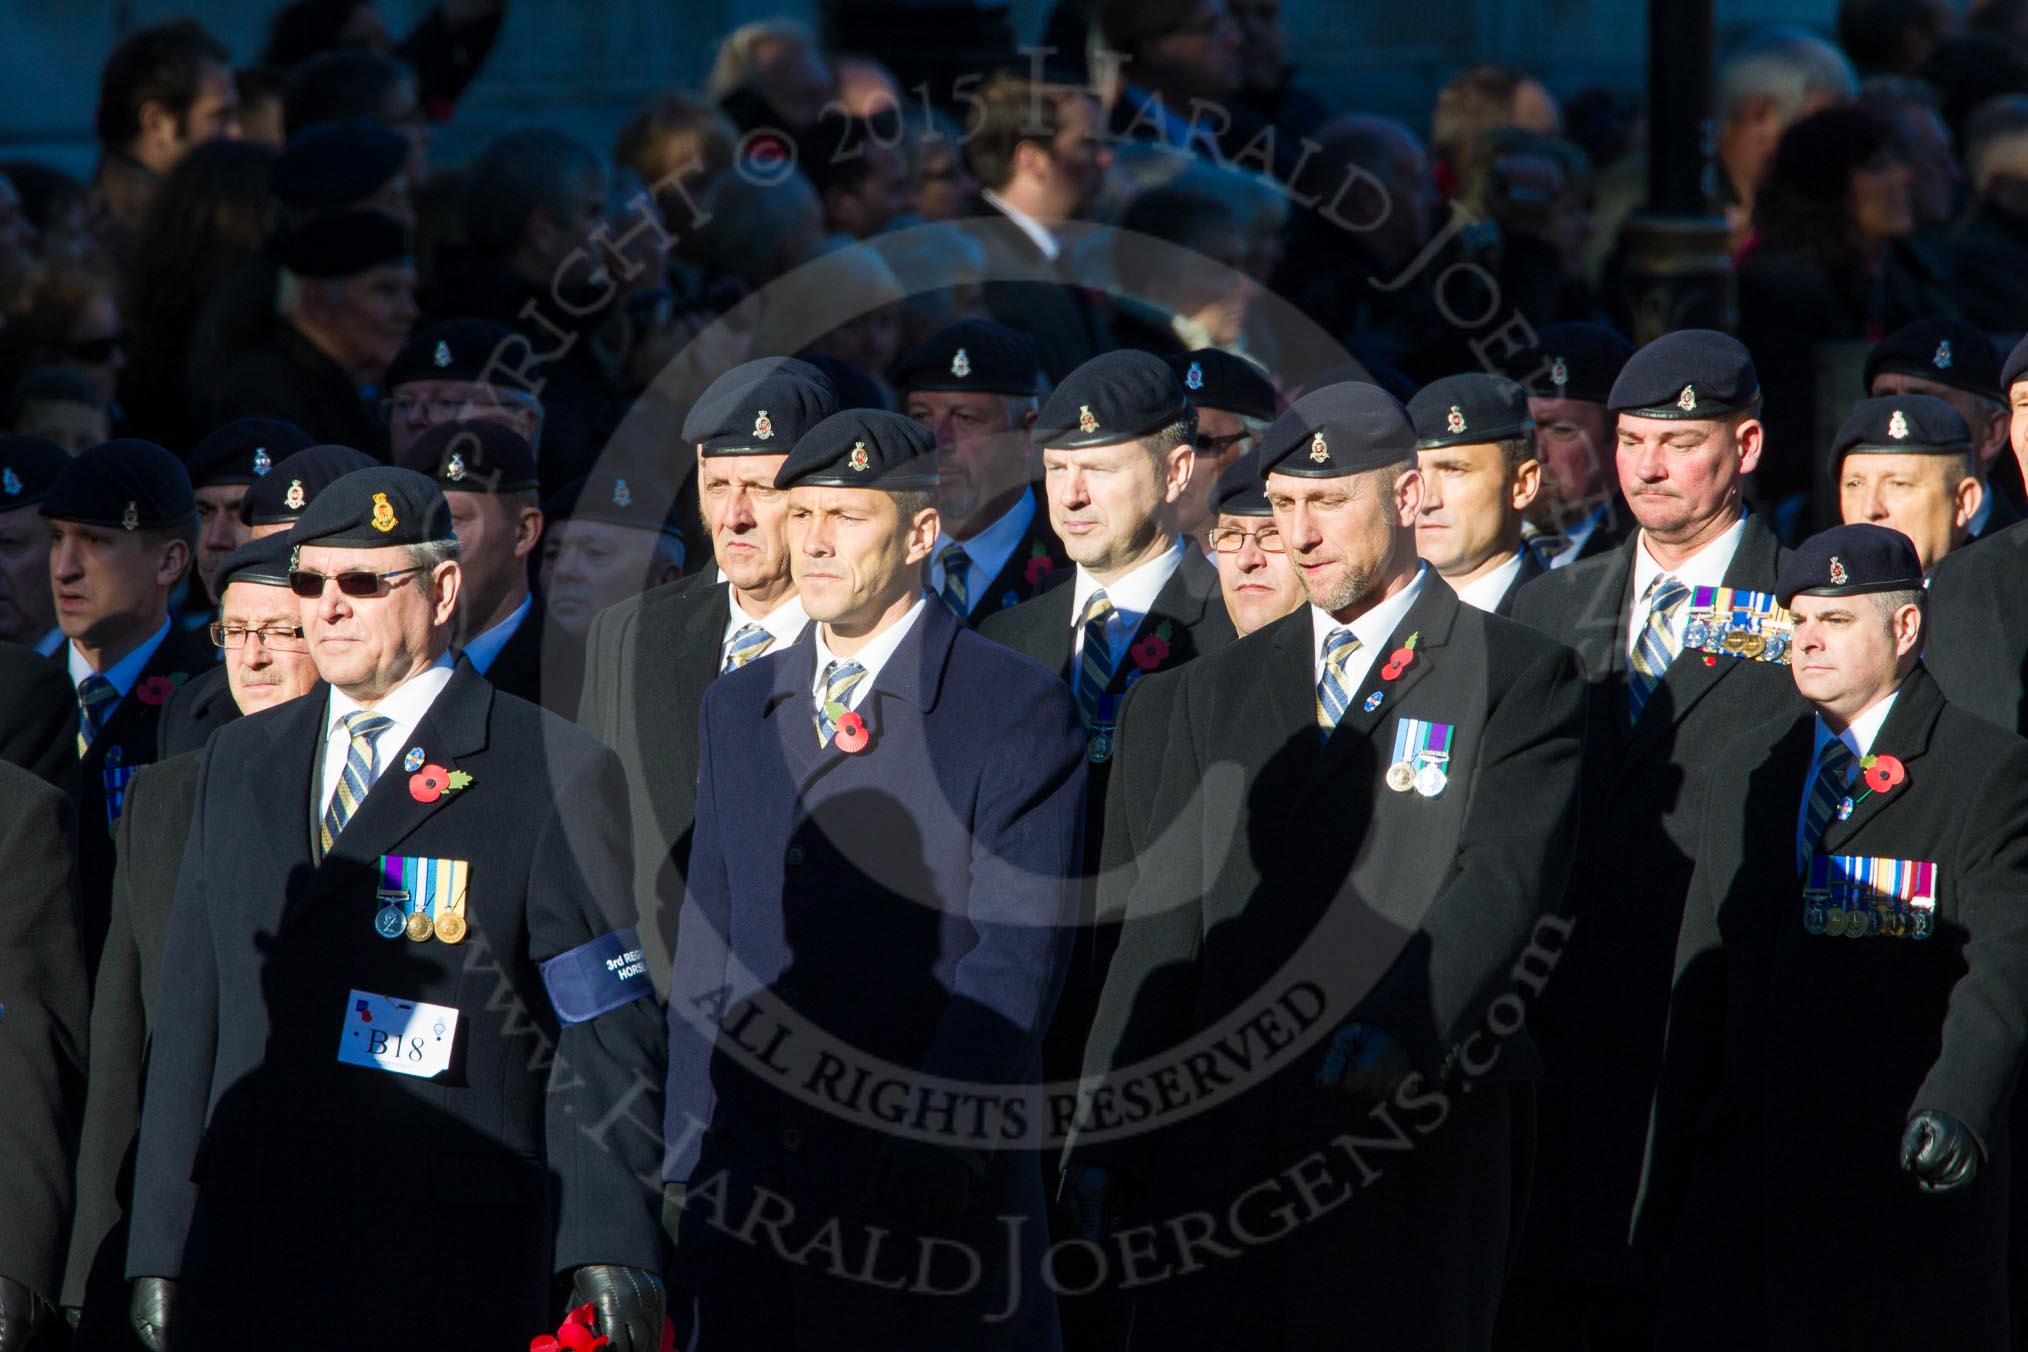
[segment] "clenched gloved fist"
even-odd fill
[[[574,1274],[572,1305],[591,1304],[595,1313],[597,1331],[609,1338],[609,1352],[660,1352],[666,1299],[662,1282],[654,1274],[640,1269],[616,1265],[596,1265],[579,1268]]]
[[[1945,1192],[1966,1184],[1975,1177],[1982,1162],[1982,1153],[1973,1133],[1967,1126],[1950,1115],[1937,1110],[1924,1109],[1917,1112],[1906,1125],[1901,1146],[1901,1168],[1914,1175],[1924,1192]]]
[[[143,1277],[134,1279],[130,1304],[130,1322],[140,1342],[150,1352],[167,1352],[176,1285],[175,1280],[158,1277]]]

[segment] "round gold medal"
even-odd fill
[[[432,936],[433,928],[430,915],[426,912],[418,911],[410,914],[406,923],[406,934],[409,939],[416,942],[425,942]]]
[[[1741,653],[1748,658],[1758,659],[1767,649],[1767,640],[1761,633],[1751,632],[1744,635],[1740,648]]]
[[[462,916],[454,912],[447,912],[436,916],[434,931],[437,938],[448,944],[456,944],[465,937],[467,930],[466,920]]]

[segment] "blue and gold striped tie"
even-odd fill
[[[1553,527],[1540,528],[1524,524],[1523,531],[1523,540],[1545,570],[1554,567],[1553,560],[1569,548],[1570,538],[1560,530]]]
[[[775,636],[758,622],[749,622],[736,631],[726,653],[721,675],[738,670],[751,661],[766,653],[775,641]]]
[[[1083,723],[1088,729],[1099,723],[1102,703],[1113,673],[1113,661],[1107,637],[1107,621],[1115,614],[1115,608],[1103,590],[1097,590],[1088,600],[1081,623],[1084,633],[1076,686],[1077,703]]]
[[[91,674],[79,682],[76,691],[80,709],[80,717],[77,738],[77,754],[82,758],[105,725],[113,705],[117,703],[119,696],[117,688],[111,680],[101,674]]]
[[[968,577],[969,558],[961,546],[952,543],[943,553],[944,582],[941,594],[943,601],[961,620],[968,617],[970,607]]]
[[[1647,621],[1632,652],[1627,687],[1627,704],[1630,723],[1637,722],[1645,705],[1663,678],[1677,651],[1673,627],[1674,610],[1690,596],[1690,588],[1669,574],[1661,572],[1651,581],[1648,591],[1650,607]]]
[[[1350,703],[1350,684],[1347,678],[1347,662],[1362,644],[1349,628],[1340,627],[1332,630],[1326,637],[1323,649],[1324,670],[1316,691],[1317,722],[1325,738],[1334,730]]]
[[[844,706],[848,695],[867,675],[865,668],[855,661],[833,661],[825,667],[824,677],[825,695],[816,712],[816,725],[820,746],[829,745],[836,730],[836,723],[828,709],[833,704]]]
[[[1806,865],[1845,796],[1853,759],[1852,753],[1842,739],[1834,737],[1826,743],[1818,762],[1819,769],[1811,788],[1798,847],[1798,867]]]
[[[368,792],[373,781],[374,748],[373,739],[394,722],[390,717],[361,711],[354,711],[343,716],[340,721],[349,739],[346,762],[337,787],[325,812],[321,826],[321,849],[328,852]]]

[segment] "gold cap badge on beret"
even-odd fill
[[[1901,409],[1895,409],[1891,414],[1888,426],[1888,435],[1895,440],[1902,440],[1907,438],[1909,434],[1909,426]]]
[[[376,492],[373,496],[374,504],[371,523],[375,529],[385,533],[393,531],[398,523],[394,511],[385,492]]]
[[[1099,428],[1098,420],[1091,410],[1088,404],[1080,405],[1079,425],[1080,430],[1086,433],[1096,432]]]
[[[1849,574],[1839,557],[1834,555],[1829,561],[1829,580],[1832,585],[1843,585],[1849,580]]]
[[[762,409],[758,411],[754,425],[753,434],[756,439],[765,441],[772,438],[775,434],[766,410]]]
[[[302,479],[292,479],[284,500],[285,506],[293,511],[301,511],[307,502],[307,498]]]
[[[1459,405],[1453,403],[1450,407],[1446,420],[1446,426],[1448,431],[1453,434],[1463,433],[1468,427]]]
[[[856,441],[848,459],[848,467],[856,472],[862,472],[868,469],[870,464],[868,452],[864,441]]]
[[[1693,385],[1686,384],[1676,402],[1677,407],[1685,411],[1693,411],[1696,406],[1696,398]]]
[[[1322,431],[1313,434],[1308,457],[1315,463],[1323,463],[1329,459],[1328,446]]]

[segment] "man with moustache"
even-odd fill
[[[1268,429],[1258,453],[1269,499],[1309,605],[1130,694],[1106,833],[1125,821],[1146,841],[1135,867],[1105,874],[1101,904],[1128,917],[1084,1063],[1097,1088],[1065,1154],[1065,1189],[1088,1240],[1140,1247],[1145,1296],[1135,1301],[1130,1348],[1198,1341],[1283,1349],[1333,1345],[1355,1326],[1361,1341],[1389,1349],[1485,1346],[1528,1162],[1518,1148],[1537,1060],[1526,1032],[1488,1012],[1510,995],[1510,972],[1561,895],[1574,841],[1584,691],[1575,655],[1555,641],[1466,605],[1414,550],[1421,481],[1407,412],[1376,386],[1346,382],[1304,394]],[[1171,1060],[1199,1039],[1238,1038],[1273,998],[1301,983],[1316,1001],[1300,1032],[1273,1020],[1261,1063],[1223,1088],[1164,1099],[1195,1114],[1135,1123],[1120,1111],[1136,1078],[1185,1083]],[[1208,1215],[1209,1233],[1129,1239],[1141,1220]],[[1262,1216],[1300,1215],[1278,1231]]]
[[[1897,530],[1914,544],[1925,578],[1944,556],[1967,543],[1969,526],[1986,494],[1974,466],[1975,449],[1970,429],[1955,407],[1943,400],[1920,394],[1900,394],[1859,401],[1840,428],[1832,445],[1832,464],[1837,476],[1841,516],[1846,524],[1865,521]]]
[[[1681,330],[1651,342],[1626,363],[1608,401],[1617,416],[1617,470],[1622,491],[1640,528],[1619,549],[1554,571],[1522,590],[1514,617],[1574,646],[1586,667],[1590,705],[1578,870],[1565,903],[1575,927],[1529,1023],[1550,1055],[1541,1111],[1542,1161],[1522,1249],[1503,1301],[1501,1343],[1517,1347],[1575,1344],[1585,1336],[1627,1346],[1653,1341],[1653,1283],[1627,1242],[1666,1010],[1675,938],[1691,873],[1705,785],[1730,737],[1795,706],[1798,697],[1786,671],[1786,617],[1772,595],[1780,551],[1769,527],[1743,509],[1742,483],[1763,454],[1758,381],[1751,357],[1734,338],[1708,330]]]
[[[1548,570],[1523,542],[1525,514],[1539,491],[1542,470],[1535,449],[1535,425],[1523,387],[1502,377],[1468,372],[1438,380],[1420,390],[1407,406],[1416,431],[1423,495],[1417,526],[1417,548],[1466,604],[1504,616],[1511,615],[1518,589]]]
[[[565,722],[494,688],[450,651],[460,571],[448,504],[428,477],[375,466],[333,483],[293,527],[291,585],[323,688],[223,728],[207,747],[165,945],[137,1159],[127,1272],[135,1283],[131,1320],[148,1348],[213,1346],[284,1329],[290,1347],[337,1351],[400,1338],[415,1345],[497,1347],[555,1322],[552,1280],[595,1309],[594,1330],[623,1352],[656,1347],[663,1322],[654,1198],[640,1183],[656,1169],[663,1034],[631,934],[623,773],[614,754]],[[334,1303],[329,1286],[393,1227],[425,1262],[413,1280],[360,1282]]]
[[[814,625],[796,642],[711,685],[703,700],[695,833],[670,995],[667,1192],[677,1282],[688,1285],[700,1348],[782,1348],[836,1341],[901,1349],[1057,1347],[1056,1300],[1040,1280],[1046,1238],[1041,1163],[1019,1122],[947,1107],[970,1093],[987,1104],[1032,1090],[1042,1077],[1041,1040],[1065,967],[1075,900],[1085,741],[1071,697],[1050,673],[967,630],[922,584],[938,531],[935,442],[929,430],[900,414],[851,408],[821,421],[798,441],[775,481],[789,496],[786,528],[794,580]],[[957,1088],[908,1090],[913,1131],[876,1110],[843,1115],[757,1065],[734,1031],[751,1009],[797,1031],[800,1046]],[[750,1245],[725,1226],[769,1196],[804,1220],[782,1226],[798,1246],[828,1225],[847,1259],[792,1261],[778,1247]],[[869,1243],[906,1253],[945,1293],[931,1296],[891,1277],[852,1281]],[[979,1261],[964,1289],[951,1294],[928,1239]]]
[[[1274,520],[1256,455],[1250,452],[1223,471],[1211,499],[1215,522],[1206,533],[1206,543],[1218,571],[1221,593],[1236,636],[1244,636],[1295,610],[1304,601],[1301,585]]]
[[[1794,615],[1792,677],[1808,705],[1744,733],[1725,747],[1710,789],[1681,936],[1637,1233],[1665,1259],[1662,1348],[2008,1347],[2009,1109],[2028,1031],[2028,742],[1949,704],[1921,663],[1924,593],[1916,548],[1894,529],[1860,522],[1810,538],[1782,564],[1779,597]],[[1824,1254],[1890,1254],[1891,1281],[1824,1283]]]
[[[735,368],[711,382],[686,419],[682,435],[696,450],[700,513],[711,538],[716,567],[656,588],[597,617],[586,641],[587,665],[578,723],[618,751],[627,770],[634,821],[639,937],[658,991],[664,990],[689,857],[698,757],[696,710],[713,680],[798,637],[807,621],[790,569],[782,528],[787,500],[773,482],[791,445],[840,405],[835,388],[814,366],[791,358],[764,358]]]
[[[1032,486],[1029,430],[1036,420],[1041,376],[1034,342],[1024,334],[989,321],[967,319],[942,330],[905,357],[892,375],[905,413],[930,428],[938,443],[941,540],[930,569],[929,586],[969,624],[1033,597],[1068,561]]]
[[[140,1117],[147,1048],[170,908],[188,834],[204,757],[201,749],[147,766],[132,779],[115,837],[116,855],[110,922],[92,1002],[89,1077],[76,1173],[78,1196],[61,1303],[78,1314],[73,1342],[80,1348],[129,1348],[128,1294],[123,1275],[127,1238],[125,1219],[133,1148]],[[308,693],[319,681],[302,630],[299,606],[289,586],[291,546],[285,533],[242,544],[214,572],[222,609],[208,634],[221,650],[229,695],[242,715],[278,705]]]
[[[219,426],[195,445],[185,460],[198,504],[197,573],[212,604],[220,598],[215,573],[225,557],[251,537],[237,510],[255,482],[272,472],[280,461],[313,444],[314,439],[294,424],[275,419],[241,418]]]
[[[258,477],[238,503],[237,514],[250,542],[287,531],[318,493],[343,475],[375,463],[371,457],[349,447],[328,444],[306,448],[291,457],[286,473]],[[172,690],[161,711],[157,733],[158,760],[165,760],[202,747],[216,728],[241,716],[223,665],[215,663]]]
[[[1527,388],[1530,413],[1537,425],[1536,446],[1542,467],[1541,488],[1529,510],[1525,531],[1531,550],[1552,570],[1617,549],[1627,532],[1629,516],[1614,467],[1615,416],[1607,406],[1612,388],[1635,349],[1624,337],[1602,324],[1567,322],[1542,327],[1531,345],[1508,353],[1502,364],[1506,374]]]
[[[1190,539],[1201,542],[1214,514],[1211,497],[1226,470],[1254,446],[1277,412],[1277,391],[1264,372],[1249,360],[1217,348],[1203,348],[1175,354],[1164,359],[1182,384],[1197,415],[1195,442],[1197,460],[1178,513],[1180,530]]]
[[[0,755],[0,760],[26,768],[60,789],[71,790],[76,766],[75,737],[78,712],[70,682],[59,664],[48,660],[66,640],[56,621],[49,566],[50,531],[38,507],[71,457],[53,442],[34,437],[0,437],[0,640]]]
[[[1883,339],[1869,351],[1862,376],[1869,396],[1918,394],[1932,396],[1948,402],[1966,421],[1973,445],[1973,472],[1984,493],[1967,530],[1971,540],[1997,533],[2024,518],[2019,504],[1991,478],[2000,456],[2009,449],[2009,413],[1998,355],[1991,340],[1976,325],[1948,316],[1934,316],[1912,322]]]

